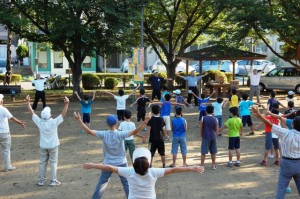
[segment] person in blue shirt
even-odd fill
[[[206,96],[203,92],[199,98],[195,93],[194,93],[191,91],[189,91],[190,93],[196,97],[198,101],[199,117],[199,121],[201,120],[203,116],[206,116],[206,109],[207,103],[208,103],[210,98],[217,92],[214,90],[209,97],[206,98]]]
[[[158,100],[161,100],[161,86],[164,82],[165,80],[169,81],[167,80],[173,80],[170,78],[166,79],[162,77],[160,77],[157,70],[153,70],[153,72],[152,70],[153,76],[149,77],[150,82],[152,87],[152,101],[154,100],[157,95]]]
[[[248,95],[245,93],[243,93],[242,96],[242,101],[239,103],[240,113],[242,120],[243,127],[247,126],[245,125],[247,124],[251,131],[248,135],[254,135],[254,128],[251,117],[250,108],[253,104],[261,105],[250,100],[248,100]]]
[[[169,93],[168,89],[166,85],[163,85],[162,90],[161,98],[160,101],[163,102],[166,100],[164,98],[166,94],[170,94],[170,91]]]
[[[83,95],[83,99],[82,100],[76,91],[74,93],[77,97],[80,102],[81,106],[82,118],[83,123],[87,125],[90,129],[90,121],[91,109],[93,102],[95,98],[96,91],[93,91],[93,95],[92,99],[87,95]],[[83,130],[81,130],[81,133],[83,133]]]

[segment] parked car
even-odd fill
[[[280,67],[272,70],[264,76],[263,75],[260,79],[260,90],[262,91],[266,89],[267,90],[277,89],[284,90],[294,90],[297,92],[296,93],[300,94],[300,73],[296,68],[292,67]]]
[[[274,63],[267,60],[253,60],[253,69],[262,70],[266,65],[264,72],[267,73],[276,68],[276,65]],[[237,64],[239,69],[239,73],[240,75],[247,74],[247,72],[248,70],[249,72],[250,66],[250,60],[241,60],[237,62]],[[245,69],[244,66],[245,64],[247,71]]]
[[[204,72],[210,70],[219,70],[223,72],[233,72],[233,65],[231,61],[227,60],[203,60],[202,63],[202,72]],[[199,63],[196,64],[191,66],[194,66],[196,71],[199,72]],[[237,66],[235,69],[235,74],[238,74],[239,72],[239,70]]]
[[[160,60],[157,60],[153,65],[149,67],[151,72],[154,69],[159,71],[157,72],[166,72],[166,67],[162,64]],[[185,72],[186,70],[186,62],[185,64],[182,60],[177,66],[175,71],[177,72],[175,73],[181,72]],[[192,66],[189,66],[188,69],[189,73],[190,72],[194,70],[196,69]]]

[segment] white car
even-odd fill
[[[253,69],[262,70],[266,65],[266,67],[264,72],[267,73],[276,68],[276,65],[274,63],[267,60],[253,60]],[[237,63],[239,70],[239,74],[247,74],[247,72],[248,70],[249,72],[250,66],[250,60],[241,60],[237,62]],[[245,69],[244,66],[245,64],[247,71]]]
[[[156,70],[159,72],[163,72],[166,73],[166,67],[162,64],[160,60],[157,60],[150,69],[151,71]],[[182,72],[186,72],[186,62],[185,64],[182,60],[177,66],[175,71],[177,72],[175,73]],[[189,73],[190,72],[192,71],[196,69],[192,66],[189,66],[188,69]]]
[[[223,72],[233,72],[233,65],[231,61],[227,60],[203,60],[202,63],[202,72],[205,72],[209,70],[219,70]],[[199,72],[199,63],[196,64],[191,66],[194,66],[196,71]],[[235,70],[235,74],[239,74],[239,69],[236,65]]]

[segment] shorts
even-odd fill
[[[199,122],[201,120],[203,116],[206,116],[206,110],[201,110],[199,113]]]
[[[217,152],[217,145],[215,137],[214,139],[207,139],[203,138],[202,140],[201,149],[201,154],[208,154],[209,151],[211,155],[215,155]]]
[[[152,93],[152,102],[154,99],[156,95],[159,101],[161,98],[161,93],[160,89],[156,90],[153,90]]]
[[[90,113],[83,113],[82,118],[83,123],[85,123],[89,124],[90,122]]]
[[[240,149],[240,137],[229,137],[229,144],[228,148],[229,150]]]
[[[252,120],[250,115],[246,115],[242,116],[242,123],[244,128],[246,126],[246,122],[249,127],[253,125]]]
[[[158,152],[161,156],[165,156],[165,145],[163,141],[157,141],[153,143],[149,143],[150,145],[150,149],[151,155],[153,158],[156,151],[157,148]]]
[[[172,143],[172,147],[171,154],[175,154],[174,155],[178,153],[178,146],[180,146],[181,153],[182,155],[186,155],[187,153],[187,148],[186,137],[173,137]]]
[[[216,115],[215,117],[217,118],[218,122],[218,127],[221,128],[223,123],[222,121],[223,121],[222,115]]]
[[[266,132],[265,137],[265,149],[267,150],[271,150],[272,148],[272,143],[274,147],[274,149],[278,150],[279,148],[279,142],[278,138],[272,138],[272,133],[270,132]]]
[[[117,117],[119,121],[124,121],[124,111],[126,110],[117,110]]]
[[[144,121],[145,120],[146,110],[138,110],[137,115],[137,122],[140,122],[141,120]]]
[[[165,130],[170,131],[171,131],[171,126],[170,121],[171,123],[170,118],[170,116],[163,116],[163,117],[165,124]]]

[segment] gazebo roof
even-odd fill
[[[264,59],[268,56],[265,55],[242,50],[230,47],[218,45],[214,46],[213,46],[185,53],[177,55],[176,56],[177,59],[194,60],[249,60],[260,59]]]

